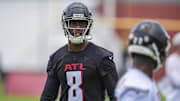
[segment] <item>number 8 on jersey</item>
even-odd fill
[[[68,71],[67,73],[66,71],[67,82],[70,87],[68,93],[68,101],[84,101],[83,98],[84,100],[83,96],[84,98],[83,89],[79,87],[81,86],[83,82],[82,81],[83,77],[82,79],[83,75],[82,77],[82,71]]]

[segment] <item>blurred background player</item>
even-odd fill
[[[55,101],[59,90],[59,86],[61,85],[61,90],[60,101],[105,101],[105,90],[107,90],[110,101],[114,101],[114,88],[116,84],[117,79],[118,79],[115,65],[113,61],[113,53],[88,41],[92,38],[90,32],[93,21],[91,12],[88,10],[87,6],[79,2],[72,3],[64,10],[62,18],[62,23],[65,35],[68,40],[68,44],[67,44],[59,49],[52,55],[51,55],[50,59],[48,63],[47,71],[48,75],[46,83],[40,99],[42,101]]]
[[[128,70],[125,75],[121,78],[117,85],[117,87],[115,90],[115,96],[117,97],[117,101],[160,101],[160,96],[154,80],[152,79],[153,73],[153,71],[158,69],[164,61],[170,47],[169,40],[169,35],[161,25],[154,21],[143,21],[135,26],[131,31],[129,36],[128,51],[129,53],[132,57],[133,62],[133,66],[130,68],[128,68]]]
[[[3,78],[3,74],[2,65],[2,60],[1,51],[0,53],[0,80],[4,79]]]
[[[165,67],[166,71],[166,76],[169,82],[167,86],[170,89],[165,93],[167,100],[168,101],[179,101],[180,99],[180,77],[179,79],[180,75],[180,32],[178,33],[173,37],[172,41],[174,52],[167,58]]]

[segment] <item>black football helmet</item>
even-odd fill
[[[145,21],[141,22],[134,27],[131,31],[129,36],[128,51],[131,54],[139,54],[147,56],[151,58],[156,61],[157,66],[156,66],[155,70],[161,67],[161,65],[165,59],[165,58],[167,55],[170,48],[169,36],[165,29],[158,23],[154,21],[146,20],[148,21]]]
[[[80,2],[74,2],[72,3],[68,6],[67,7],[64,11],[62,17],[62,23],[63,29],[65,33],[65,35],[71,43],[78,44],[83,43],[84,40],[88,40],[92,39],[92,37],[90,33],[90,30],[92,26],[93,21],[91,12],[89,10],[87,7],[87,6]],[[83,21],[87,22],[87,24],[85,28],[73,28],[70,26],[70,22],[72,21]],[[76,31],[80,30],[82,31],[81,35],[77,37],[76,35],[75,37]],[[74,31],[69,31],[72,30]]]

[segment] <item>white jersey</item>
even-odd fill
[[[175,53],[174,53],[168,57],[166,63],[165,67],[166,69],[166,74],[167,78],[169,81],[169,83],[168,88],[169,88],[167,93],[165,93],[166,97],[167,97],[167,101],[180,101],[180,56]]]
[[[117,101],[160,101],[160,95],[156,86],[155,82],[145,74],[141,71],[135,68],[129,68],[127,73],[118,81],[115,91],[115,95],[117,99]]]

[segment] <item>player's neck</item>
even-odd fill
[[[180,57],[180,46],[177,46],[175,49],[176,55],[177,53]]]
[[[148,65],[143,65],[139,67],[136,67],[139,69],[149,77],[152,78],[153,76],[153,67],[152,67]]]
[[[152,78],[153,76],[153,70],[155,66],[154,62],[152,61],[151,60],[151,59],[141,57],[137,56],[139,57],[135,57],[133,62],[133,66],[145,73],[148,77]]]
[[[88,43],[86,40],[85,42],[84,42],[80,44],[74,44],[70,42],[68,44],[68,51],[75,52],[83,51],[86,47]]]

